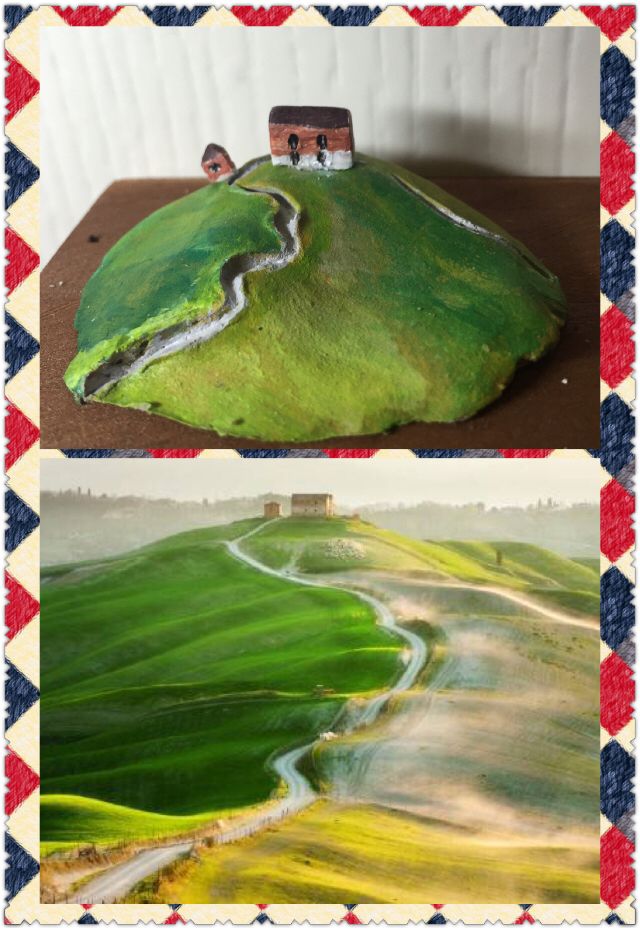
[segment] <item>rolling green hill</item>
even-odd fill
[[[49,837],[56,837],[55,841],[41,842],[41,853],[43,857],[49,854],[77,847],[80,837],[87,843],[114,845],[130,839],[136,840],[161,839],[191,832],[213,821],[221,813],[185,816],[165,815],[133,809],[95,799],[72,795],[45,795],[41,799],[41,818]]]
[[[374,610],[350,594],[301,586],[259,573],[231,557],[223,542],[253,527],[252,521],[182,534],[121,557],[42,571],[42,841],[110,841],[115,833],[102,811],[87,810],[87,798],[139,810],[125,829],[126,815],[119,811],[120,829],[126,837],[136,832],[145,813],[190,817],[248,805],[267,797],[276,786],[276,778],[264,764],[275,751],[312,737],[329,726],[347,696],[378,690],[397,676],[399,643],[375,625]],[[65,818],[59,818],[59,802],[47,801],[47,795],[64,796]]]
[[[324,573],[357,569],[401,573],[415,573],[437,582],[453,579],[480,585],[497,586],[527,593],[541,601],[565,610],[597,616],[599,605],[599,572],[588,563],[572,560],[537,546],[521,543],[499,542],[495,543],[450,541],[436,542],[414,540],[358,519],[337,518],[327,521],[299,518],[290,518],[265,528],[262,533],[246,541],[246,550],[269,565],[279,568],[293,560],[299,572]],[[345,539],[355,545],[352,552],[336,553],[330,544],[337,539]],[[498,564],[498,553],[503,560]]]
[[[599,588],[599,572],[574,560],[566,558],[543,548],[524,543],[505,542],[481,543],[449,542],[447,546],[456,551],[472,557],[485,566],[493,571],[498,567],[506,582],[509,575],[517,582],[525,581],[541,588],[555,586],[580,591],[597,592]],[[496,566],[496,553],[502,554],[502,563],[500,567]]]
[[[300,248],[292,262],[276,270],[267,266],[246,274],[247,304],[232,323],[212,338],[152,361],[97,394],[96,400],[142,409],[223,434],[300,442],[330,436],[375,433],[409,421],[456,421],[470,416],[500,395],[521,360],[536,361],[556,343],[567,310],[559,282],[524,247],[492,223],[433,184],[397,166],[360,155],[350,171],[306,172],[264,161],[230,185],[213,185],[179,200],[147,218],[115,246],[85,289],[77,318],[80,352],[65,375],[70,390],[82,397],[87,378],[99,363],[178,322],[222,311],[222,269],[229,256],[278,252],[279,243],[270,219],[274,192],[299,213]]]
[[[280,244],[273,222],[276,205],[268,195],[251,195],[236,186],[222,184],[206,186],[169,204],[145,219],[123,236],[107,254],[85,287],[75,323],[78,334],[78,354],[69,367],[65,379],[70,390],[79,396],[83,395],[86,377],[100,364],[165,328],[196,320],[224,304],[224,294],[221,282],[221,270],[227,260],[244,251],[277,252]]]
[[[308,587],[261,573],[231,557],[224,543],[261,524],[257,519],[179,534],[122,556],[42,569],[42,838],[44,852],[83,841],[110,844],[119,839],[169,836],[191,830],[228,812],[260,802],[278,787],[267,760],[280,749],[311,739],[328,728],[348,697],[374,693],[398,677],[402,644],[375,625],[373,609],[345,591]],[[433,543],[413,540],[353,518],[328,520],[288,518],[269,524],[243,543],[243,549],[266,564],[303,573],[376,573],[380,577],[446,584],[457,580],[482,586],[510,588],[567,609],[593,616],[597,610],[598,574],[593,567],[530,545],[507,543]],[[438,589],[444,599],[460,600],[446,609],[451,617],[483,593]],[[544,635],[549,654],[543,661],[556,662],[554,642]],[[514,632],[529,623],[514,616]]]

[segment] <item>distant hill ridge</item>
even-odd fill
[[[599,558],[600,509],[594,504],[579,504],[571,506],[562,506],[550,500],[528,507],[485,508],[482,504],[470,504],[458,507],[429,502],[399,507],[384,505],[362,508],[359,512],[361,517],[379,526],[417,539],[468,540],[499,540],[535,544],[569,556]]]
[[[41,498],[42,527],[41,532],[41,552],[44,565],[117,554],[185,530],[227,523],[261,515],[266,500],[280,502],[285,515],[289,513],[290,496],[271,493],[223,500],[177,501],[169,498],[155,499],[132,495],[122,496],[94,495],[79,491],[43,492]],[[426,501],[416,505],[396,505],[384,503],[358,508],[341,506],[338,498],[337,511],[343,513],[358,512],[362,518],[379,526],[417,539],[446,540],[497,540],[532,543],[551,548],[568,556],[597,558],[599,553],[599,512],[595,505],[579,505],[564,507],[546,502],[530,508],[485,508],[480,504],[455,506]]]

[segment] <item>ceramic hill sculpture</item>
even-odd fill
[[[64,378],[76,398],[137,408],[222,434],[281,442],[304,442],[332,437],[377,433],[411,421],[449,422],[469,418],[499,396],[521,362],[539,359],[557,341],[566,311],[560,283],[525,247],[493,223],[425,179],[395,165],[354,153],[349,111],[329,108],[276,107],[269,118],[272,154],[237,169],[222,146],[208,146],[202,161],[212,183],[146,217],[112,248],[85,287],[77,314],[78,352]]]

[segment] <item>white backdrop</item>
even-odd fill
[[[599,50],[597,29],[455,28],[151,28],[76,29],[42,30],[41,77],[41,253],[45,263],[97,197],[114,180],[127,177],[199,176],[200,158],[207,142],[223,143],[237,164],[268,151],[267,117],[274,104],[342,105],[352,109],[356,149],[412,166],[428,176],[493,174],[586,176],[599,174]]]

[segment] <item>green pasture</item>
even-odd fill
[[[515,589],[564,610],[597,616],[599,608],[599,572],[589,564],[571,559],[537,546],[523,543],[498,542],[422,541],[410,539],[392,531],[381,529],[361,520],[346,517],[326,520],[291,518],[273,524],[245,543],[247,551],[277,569],[288,565],[293,557],[297,570],[309,573],[326,573],[349,570],[368,570],[390,572],[441,582],[451,578],[466,582]],[[334,555],[329,544],[336,539],[347,539],[360,547],[359,557]]]
[[[219,813],[212,815],[174,816],[133,809],[92,798],[52,794],[41,796],[41,823],[43,836],[55,837],[56,841],[40,843],[43,856],[77,847],[79,843],[102,845],[125,843],[130,840],[160,840],[199,829],[219,817]]]
[[[115,843],[124,839],[168,836],[195,828],[227,812],[259,803],[278,788],[268,760],[279,751],[329,730],[348,697],[370,695],[396,679],[403,644],[376,626],[373,609],[348,592],[305,586],[258,572],[230,556],[224,542],[260,525],[258,519],[178,534],[122,556],[42,569],[42,839],[44,852],[84,843]],[[548,765],[539,766],[533,783],[522,736],[512,742],[524,764],[496,756],[496,766],[481,764],[486,786],[509,802],[514,790],[529,801],[548,798],[555,777],[569,809],[580,809],[590,790],[594,768],[580,756],[582,738],[594,729],[590,713],[593,666],[597,663],[597,632],[538,621],[487,592],[422,586],[422,582],[455,580],[511,588],[571,611],[595,616],[598,602],[598,576],[593,566],[524,544],[415,541],[353,518],[331,520],[291,518],[271,523],[243,543],[244,550],[270,565],[310,573],[354,572],[384,579],[389,593],[427,599],[435,617],[456,621],[449,631],[482,631],[486,643],[496,643],[496,652],[483,658],[463,649],[443,689],[521,693],[522,681],[543,681],[547,689],[567,689],[584,710],[560,706],[554,722],[541,715]],[[318,756],[320,778],[343,741],[335,741]],[[356,556],[336,556],[335,540],[357,543]],[[581,776],[575,785],[556,775],[569,763]],[[435,626],[441,664],[451,648]],[[533,715],[526,733],[536,734],[539,722]],[[564,747],[564,756],[555,758],[555,747]]]
[[[273,224],[276,205],[268,195],[251,195],[236,186],[220,184],[206,186],[167,205],[144,219],[120,239],[106,255],[84,289],[75,321],[78,338],[78,354],[65,373],[65,381],[76,396],[83,397],[85,379],[96,367],[135,344],[170,326],[192,322],[222,308],[224,295],[219,276],[226,261],[236,255],[252,251],[278,253],[281,242]]]
[[[445,544],[452,550],[476,560],[493,572],[498,571],[506,583],[511,575],[516,582],[523,582],[540,587],[560,587],[573,590],[595,593],[599,592],[599,571],[576,560],[572,560],[546,549],[526,543],[506,542],[487,543],[483,542],[451,542]],[[498,553],[502,558],[501,565],[497,565]]]
[[[249,805],[267,797],[276,787],[276,779],[265,763],[277,750],[307,740],[329,726],[347,697],[377,691],[395,678],[399,667],[400,642],[375,625],[374,610],[349,593],[305,587],[260,573],[231,557],[221,541],[252,527],[252,521],[178,535],[127,555],[84,566],[79,577],[72,566],[45,572],[49,581],[42,588],[42,792],[50,795],[82,796],[146,812],[185,816]],[[42,841],[68,840],[75,820],[69,815],[62,839],[59,819],[50,819],[44,806]],[[74,840],[92,841],[91,816],[83,804]]]

